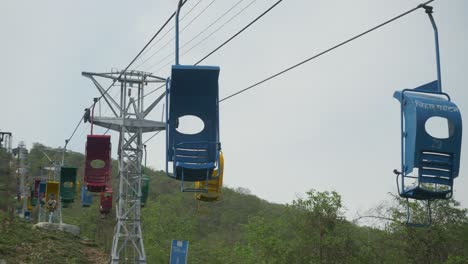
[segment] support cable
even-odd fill
[[[284,0],[279,0],[269,8],[251,22],[242,29],[235,34],[212,51],[197,62],[193,65],[197,65],[215,53],[239,35],[249,27],[270,11],[275,7],[281,2]],[[165,84],[164,84],[160,86],[159,86],[152,91],[143,96],[145,97],[155,92],[165,86]]]
[[[173,37],[162,46],[157,50],[141,63],[137,66],[134,68],[136,69],[140,68],[143,65],[150,59],[160,52],[160,51],[171,43],[174,39],[174,37]],[[200,12],[190,21],[181,29],[181,33],[182,32],[186,29],[197,19],[217,0],[213,0]],[[163,37],[169,33],[174,27],[173,25],[172,28],[165,33],[162,37]],[[197,6],[201,1],[199,1],[196,5],[189,10],[190,13],[193,9],[193,8]],[[180,21],[181,21],[185,18],[188,13],[186,15],[182,17]],[[155,45],[157,43],[156,41]]]
[[[317,54],[302,61],[283,70],[264,79],[241,90],[219,100],[219,102],[222,102],[240,94],[270,80],[279,76],[306,63],[317,58],[338,48],[365,35],[401,18],[415,11],[420,8],[421,8],[436,0],[430,0],[426,2],[399,15],[376,26],[344,41],[328,49]]]
[[[68,144],[75,134],[82,122],[84,118],[84,117],[83,115],[77,124],[70,137],[67,139],[66,139],[65,143],[66,141],[64,148],[66,148]]]
[[[200,45],[213,35],[223,28],[242,13],[253,4],[256,0],[252,0],[248,5],[244,7],[238,12],[233,16],[212,32],[207,36],[200,41],[193,45],[187,50],[181,54],[184,55]],[[229,9],[220,16],[196,35],[188,41],[179,48],[182,49],[192,42],[209,29],[229,13],[242,2],[245,0],[241,0],[236,3]],[[150,70],[160,65],[169,57],[173,56],[174,52],[171,52],[164,57],[158,62],[150,66],[148,71],[153,72],[157,72],[171,63],[171,61],[169,61],[161,67],[154,71]]]
[[[158,131],[154,134],[143,143],[144,145],[149,141],[152,139],[162,131]]]
[[[122,77],[122,76],[130,67],[140,56],[146,49],[151,43],[160,33],[168,24],[172,19],[175,15],[176,14],[175,10],[172,14],[165,22],[160,28],[146,44],[140,51],[131,61],[126,67],[120,74],[118,78],[114,79],[111,85],[106,89],[104,93],[100,95],[97,99],[97,101],[100,101],[108,92],[116,82],[116,81]],[[85,118],[82,116],[71,136],[68,139],[67,145],[73,137],[76,131],[80,125],[82,120]],[[181,5],[182,6],[189,0],[184,0]],[[90,108],[95,103],[93,102],[94,103],[87,108]]]
[[[401,14],[374,27],[342,42],[328,49],[317,54],[302,61],[279,72],[264,79],[241,90],[230,95],[225,97],[218,101],[220,103],[247,91],[255,87],[279,76],[310,61],[317,58],[338,48],[369,33],[378,29],[407,15],[415,11],[420,8],[424,8],[428,4],[436,0],[430,0],[426,2]],[[237,35],[242,32],[245,28],[240,31],[217,48],[211,52],[195,64],[195,66],[214,53],[231,40]],[[156,91],[165,85],[162,85],[157,88],[151,92],[145,95],[146,96]],[[280,0],[275,5],[282,1]]]
[[[161,42],[164,38],[166,36],[173,30],[175,26],[173,24],[158,40],[154,42],[143,52],[141,56],[143,56],[149,52],[155,45]],[[199,5],[202,1],[203,0],[199,0],[196,4],[189,9],[189,11],[182,16],[181,21],[182,21]],[[140,66],[146,62],[146,59],[144,62],[135,67],[135,69],[139,68]],[[150,56],[151,58],[154,54]]]
[[[194,64],[197,65],[216,52],[239,35],[248,28],[273,9],[280,3],[284,0],[279,0],[260,15],[247,25],[231,37],[215,49],[201,59],[197,62]]]

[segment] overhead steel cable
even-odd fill
[[[145,45],[140,51],[131,61],[126,67],[119,75],[118,78],[114,79],[111,85],[106,89],[104,93],[100,94],[102,95],[97,98],[97,101],[99,101],[107,94],[111,87],[115,84],[117,80],[121,78],[122,76],[139,57],[151,43],[160,33],[168,24],[174,17],[176,15],[176,11],[175,10],[172,14],[165,22],[160,28],[153,36]],[[82,120],[85,119],[83,115],[80,119],[80,120],[72,134],[66,141],[65,146],[65,148],[73,137]],[[184,0],[181,5],[182,6],[189,0]],[[93,104],[88,107],[88,108],[92,107],[94,103]]]
[[[174,37],[170,39],[163,45],[157,50],[153,53],[141,63],[137,66],[134,68],[137,69],[139,68],[146,63],[153,57],[170,44],[174,39]],[[217,0],[213,0],[200,12],[189,22],[187,24],[184,28],[181,29],[181,33],[182,32],[186,29],[198,18]],[[159,40],[155,42],[153,46],[157,43],[162,40],[162,38],[168,34],[169,32],[173,32],[171,30],[175,28],[174,24]],[[200,0],[195,6],[190,9],[188,13],[181,18],[180,21],[184,21],[182,20],[202,1]]]
[[[66,147],[71,139],[72,139],[78,129],[82,122],[84,118],[84,117],[83,115],[77,124],[71,135],[68,139],[65,140],[65,144],[64,148],[66,148]]]
[[[213,0],[200,12],[190,21],[179,31],[182,32],[183,32],[196,20],[204,13],[206,12],[206,10],[217,0]],[[161,46],[159,50],[155,51],[150,57],[152,57],[157,54],[164,48],[170,44],[176,38],[174,37],[173,37],[162,46]],[[150,69],[161,63],[159,62],[155,64],[154,64],[149,67]],[[172,56],[173,53],[170,54],[163,58],[163,60],[171,56]],[[143,63],[139,65],[138,66],[137,68],[143,65],[145,63]],[[148,60],[148,59],[144,61],[147,62]]]
[[[145,55],[146,54],[157,44],[162,41],[167,34],[171,33],[175,26],[173,25],[156,41],[151,44],[142,54],[141,56]],[[195,5],[191,7],[187,13],[186,13],[181,17],[180,21],[182,21],[198,6],[202,1],[203,0],[199,0]],[[135,67],[135,69],[136,69],[140,67],[140,66],[145,63],[142,63]],[[153,54],[149,57],[151,57],[155,54]],[[146,63],[146,60],[145,61]]]
[[[220,45],[196,63],[194,64],[197,65],[207,58],[212,55],[239,35],[249,27],[252,25],[262,17],[269,12],[281,2],[284,0],[279,0],[269,8],[243,28],[234,35]],[[143,96],[145,97],[155,92],[161,88],[165,86],[165,84],[159,86],[152,91]]]
[[[238,12],[228,20],[208,35],[198,42],[190,47],[190,48],[184,51],[181,55],[184,55],[200,45],[232,21],[242,13],[253,4],[258,0],[252,0],[248,5],[244,7]],[[158,72],[162,69],[169,65],[172,61],[168,61],[167,63],[156,70],[153,72]],[[194,38],[189,41],[181,46],[181,50],[182,49],[187,46],[190,42],[194,40],[196,38]],[[164,60],[172,56],[173,56],[174,53],[170,53],[172,54],[169,54],[161,60]],[[152,66],[153,67],[160,65],[163,62],[160,62]],[[201,33],[196,36],[197,38]],[[152,72],[151,70],[148,71]]]
[[[308,62],[336,49],[371,32],[376,30],[388,24],[405,16],[430,3],[436,0],[430,0],[426,2],[401,14],[374,27],[344,41],[326,50],[321,52],[298,63],[283,70],[260,81],[241,90],[219,100],[219,102],[225,101],[257,86],[281,75]],[[251,22],[250,24],[230,38],[218,47],[204,57],[195,64],[196,65],[200,63],[220,49],[223,46],[228,43],[238,35],[250,25],[254,23]],[[151,92],[145,95],[146,96],[160,89],[163,85],[162,85],[157,88]],[[273,7],[278,4],[282,0],[279,0]],[[254,21],[258,20],[258,18],[255,20]]]
[[[181,48],[185,47],[187,45],[197,38],[202,34],[212,27],[214,25],[224,17],[241,3],[245,0],[240,0],[232,6],[226,11],[216,19],[212,22],[206,27],[196,35],[188,41],[181,46]],[[255,1],[257,0],[253,0]]]
[[[208,54],[198,61],[198,62],[194,64],[197,65],[215,53],[243,32],[252,25],[269,12],[281,2],[284,0],[279,0],[269,8],[256,18],[239,31]],[[166,84],[163,84],[145,95],[143,96],[145,97],[153,93],[162,88]],[[157,135],[157,131],[151,138],[152,138]]]
[[[152,139],[162,131],[156,131],[158,132],[154,132],[156,133],[154,134],[149,138],[145,141],[144,142],[143,144],[145,144]]]
[[[216,52],[239,35],[248,28],[273,9],[280,3],[284,0],[279,0],[260,15],[247,25],[231,37],[215,49],[201,59],[197,62],[194,64],[197,65]]]
[[[232,6],[220,16],[211,23],[196,35],[188,41],[181,46],[180,49],[182,49],[188,45],[190,43],[196,39],[219,21],[229,13],[236,7],[245,0],[240,0]],[[239,12],[226,22],[220,27],[210,34],[210,36],[221,29],[223,27],[233,19],[239,15],[241,13],[254,2],[257,0],[253,0],[247,7],[245,7]],[[172,52],[168,54],[163,58],[159,60],[161,61],[156,63],[150,66],[148,71],[151,72],[151,69],[154,68],[159,65],[165,60],[170,57],[173,56],[174,52]],[[195,46],[190,49],[192,49],[196,46],[200,45],[202,43],[198,42]],[[187,53],[189,51],[185,51],[182,55]],[[160,67],[159,69],[154,72],[160,71]],[[206,38],[201,41],[202,42],[207,39]],[[167,64],[166,63],[163,67],[167,66]],[[168,44],[170,43],[165,43]]]
[[[374,27],[344,41],[311,57],[308,58],[281,71],[266,78],[239,91],[232,94],[219,100],[220,103],[242,93],[283,74],[304,64],[319,57],[336,49],[367,34],[380,28],[403,17],[432,2],[436,0],[430,0],[422,4],[388,20]]]
[[[200,12],[190,21],[180,30],[183,31],[189,26],[203,14],[204,14],[209,7],[213,5],[212,4],[217,0],[213,0]]]

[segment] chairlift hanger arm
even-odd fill
[[[438,83],[438,92],[442,94],[442,85],[440,59],[440,51],[439,44],[438,29],[432,14],[433,12],[433,7],[426,4],[422,4],[421,7],[424,8],[426,13],[427,13],[434,31],[435,46],[436,52],[437,75]]]
[[[183,0],[179,0],[177,7],[175,18],[175,34],[176,32],[175,41],[175,64],[178,65],[179,65],[179,18],[180,12],[182,5]]]

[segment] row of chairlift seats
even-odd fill
[[[196,197],[201,200],[219,200],[224,164],[219,137],[219,105],[218,88],[219,67],[201,66],[173,65],[170,78],[166,84],[166,174],[181,182],[181,191],[201,193]],[[458,108],[440,88],[440,84],[437,80],[421,87],[395,92],[394,97],[401,102],[401,133],[402,159],[401,172],[396,172],[401,178],[398,182],[400,196],[410,199],[423,200],[448,199],[453,195],[453,181],[458,175],[460,159],[462,128],[461,116]],[[93,168],[98,173],[94,175],[86,171],[88,190],[94,190],[97,184],[103,189],[105,184],[104,172],[110,172],[110,136],[94,136],[94,138],[88,137],[87,150],[87,160],[100,159],[109,161],[101,170]],[[204,125],[203,130],[195,134],[188,134],[178,131],[179,119],[185,116],[195,116],[201,119]],[[447,120],[448,138],[437,138],[426,131],[426,122],[433,117],[439,117]],[[195,182],[195,188],[186,188],[183,183],[187,182]],[[90,169],[90,163],[87,162],[86,169]],[[172,162],[172,173],[168,168]],[[90,147],[90,140],[96,140]],[[105,142],[100,146],[97,141]],[[106,156],[97,156],[98,152]],[[93,183],[90,179],[97,180]],[[411,180],[415,181],[408,185]]]
[[[204,201],[218,201],[221,190],[224,162],[219,140],[218,83],[219,68],[202,66],[185,66],[175,65],[172,69],[172,77],[167,86],[166,111],[167,131],[166,135],[167,151],[166,171],[169,176],[181,181],[181,191],[198,192],[197,199]],[[462,122],[459,108],[451,101],[449,96],[437,89],[438,80],[420,87],[395,92],[394,97],[401,102],[401,129],[402,163],[401,171],[397,173],[401,178],[397,181],[400,196],[410,199],[425,200],[447,199],[452,197],[454,178],[458,177],[460,161],[462,130]],[[86,150],[85,183],[82,187],[81,200],[83,206],[90,206],[92,199],[90,192],[101,192],[101,209],[110,211],[112,204],[112,189],[110,185],[111,161],[110,152],[111,148],[110,135],[89,135]],[[76,168],[61,167],[61,183],[52,181],[44,182],[36,179],[35,186],[36,193],[32,193],[31,197],[37,199],[43,192],[47,198],[52,194],[60,196],[64,205],[72,203],[74,198],[76,182]],[[177,132],[178,118],[187,115],[196,115],[204,121],[204,129],[199,133],[190,135]],[[431,117],[440,117],[447,121],[448,136],[444,138],[436,138],[427,131],[426,124]],[[142,205],[146,204],[149,188],[149,178],[145,175],[142,179]],[[184,188],[184,181],[195,182],[195,188]],[[203,87],[207,90],[200,92],[192,87]],[[167,168],[172,161],[172,174]],[[35,204],[32,199],[30,205]]]
[[[69,204],[74,202],[74,198],[76,190],[76,174],[77,168],[69,167],[61,167],[60,178],[60,182],[52,180],[45,180],[37,177],[34,181],[34,185],[31,189],[31,194],[29,198],[29,202],[31,206],[35,206],[37,204],[38,200],[44,203],[51,197],[60,197],[63,207],[67,207]]]
[[[101,213],[108,214],[112,207],[111,161],[111,139],[110,135],[88,135],[87,138],[85,164],[84,181],[85,183],[82,187],[81,199],[83,208],[91,206],[92,200],[92,193],[101,193],[101,202],[100,209]],[[146,175],[142,175],[141,182],[141,206],[143,207],[147,202],[149,190],[149,177]]]
[[[74,200],[76,189],[76,174],[77,168],[69,167],[61,167],[60,176],[60,181],[48,180],[36,178],[30,191],[30,194],[27,198],[28,202],[27,203],[28,209],[25,213],[25,218],[29,218],[31,210],[39,203],[43,207],[45,206],[49,212],[54,212],[57,208],[57,206],[68,207]],[[57,200],[60,196],[60,206],[57,201]]]
[[[166,172],[169,176],[181,181],[181,191],[205,192],[205,200],[217,200],[216,196],[211,197],[207,194],[219,192],[222,184],[223,167],[224,163],[219,140],[219,108],[218,87],[219,67],[173,65],[170,79],[166,85],[166,140],[167,152]],[[425,200],[429,202],[435,200],[452,198],[454,178],[458,177],[460,162],[462,131],[462,121],[459,109],[451,100],[449,95],[442,92],[440,79],[432,82],[413,89],[407,89],[395,92],[394,97],[401,102],[401,171],[396,170],[399,195],[405,199]],[[196,134],[185,134],[178,131],[179,118],[189,115],[196,116],[204,122],[204,129]],[[439,118],[446,121],[447,137],[438,137],[428,131],[428,121],[433,118]],[[194,189],[184,188],[184,181],[196,182]],[[169,165],[172,161],[172,173],[169,172]],[[203,197],[203,192],[198,198]],[[408,211],[408,223],[410,215]]]
[[[219,125],[218,86],[219,68],[207,66],[190,66],[174,65],[166,89],[166,172],[168,176],[181,181],[181,190],[187,192],[197,192],[197,199],[205,201],[214,201],[219,199],[222,183],[224,162],[219,139]],[[425,200],[447,199],[452,197],[454,179],[458,176],[460,161],[462,126],[460,111],[447,94],[441,92],[439,81],[435,81],[420,87],[395,92],[394,97],[401,102],[401,136],[402,156],[401,172],[395,171],[400,178],[397,182],[400,196],[408,199]],[[88,192],[112,193],[109,188],[110,176],[110,136],[103,135],[89,135],[86,150],[85,183]],[[184,134],[177,130],[179,118],[188,115],[199,117],[204,123],[203,130],[195,134]],[[439,117],[447,120],[448,138],[436,138],[426,130],[426,122],[433,117]],[[149,178],[143,177],[142,204],[146,203]],[[186,188],[183,183],[187,181],[196,183],[194,188]],[[89,197],[82,191],[82,201],[87,202]],[[97,160],[102,161],[100,165],[91,164]],[[168,168],[172,162],[172,173]]]
[[[38,178],[34,180],[34,186],[31,190],[30,195],[28,198],[28,209],[31,211],[33,207],[37,205],[38,201],[42,204],[46,204],[51,197],[60,197],[61,206],[65,208],[74,203],[76,191],[80,188],[80,184],[77,181],[77,168],[73,167],[61,167],[60,177],[60,181],[46,180]],[[92,202],[92,194],[86,190],[86,186],[82,185],[81,188],[81,203],[83,207],[89,207]],[[108,195],[104,191],[101,195],[101,206],[107,210],[111,210],[112,202],[109,203]]]
[[[104,163],[110,163],[110,157],[108,161],[104,159],[107,155],[107,149],[110,153],[110,136],[89,135],[88,138],[86,157],[85,176],[85,183],[81,188],[81,203],[83,207],[89,207],[92,203],[92,193],[97,192],[101,193],[101,206],[105,210],[112,207],[112,190],[108,188],[110,176],[110,167],[102,166]],[[202,201],[218,201],[220,198],[222,183],[222,171],[224,162],[222,152],[219,158],[220,162],[220,166],[212,172],[213,177],[216,176],[216,178],[205,181],[195,181],[195,188],[199,190],[207,190],[197,194],[195,199]],[[149,184],[150,178],[146,175],[142,175],[141,182],[141,206],[144,207],[147,202],[149,194]],[[99,163],[101,166],[93,166],[93,163]],[[101,151],[99,154],[96,150]]]
[[[223,177],[224,161],[219,138],[219,120],[218,89],[219,67],[174,65],[172,69],[171,77],[166,87],[166,174],[170,177],[180,181],[182,192],[195,192],[197,200],[204,201],[216,201],[220,199]],[[104,192],[110,181],[110,169],[111,161],[110,152],[111,144],[109,135],[88,135],[86,147],[85,182],[88,192]],[[185,116],[195,116],[201,119],[204,125],[203,129],[195,134],[188,134],[178,131],[179,119]],[[142,176],[142,205],[146,204],[149,188],[149,180],[148,176]],[[185,182],[192,182],[194,187],[186,187]],[[172,173],[168,168],[172,162]]]

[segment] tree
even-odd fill
[[[298,248],[305,247],[299,245],[310,245],[311,248],[303,248],[301,252],[314,252],[316,247],[318,250],[318,254],[307,256],[301,261],[305,261],[309,258],[314,259],[320,263],[327,262],[331,262],[332,255],[337,255],[332,252],[332,244],[340,243],[334,239],[338,237],[326,237],[333,232],[337,224],[343,220],[342,215],[342,206],[341,197],[336,191],[328,192],[329,191],[320,192],[312,189],[306,193],[308,197],[305,199],[300,198],[297,200],[293,201],[292,207],[299,212],[298,219],[298,226],[303,226],[303,230],[298,230],[298,234],[300,238]],[[318,234],[318,245],[314,246],[315,242],[309,236],[315,233]]]

